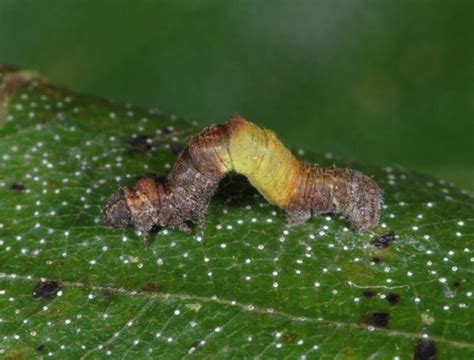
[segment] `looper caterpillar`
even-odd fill
[[[187,232],[191,231],[185,221],[195,220],[203,227],[208,206],[222,178],[231,171],[244,175],[267,201],[285,210],[289,224],[302,224],[313,215],[331,212],[341,214],[347,218],[355,230],[364,231],[377,225],[384,193],[371,178],[355,170],[334,168],[326,169],[316,167],[297,159],[277,138],[273,131],[261,128],[235,114],[223,125],[215,125],[205,129],[199,134],[189,138],[187,146],[180,154],[174,166],[164,181],[149,177],[140,178],[134,187],[124,187],[110,197],[103,211],[105,223],[110,227],[122,228],[132,224],[139,230],[146,234],[156,226],[177,228]]]

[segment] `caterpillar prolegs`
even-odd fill
[[[244,175],[269,203],[276,205],[285,210],[289,224],[302,224],[313,215],[331,212],[341,214],[347,218],[355,230],[362,231],[376,226],[379,220],[381,206],[383,199],[383,192],[371,178],[355,170],[334,168],[326,169],[313,166],[297,159],[277,138],[273,131],[262,128],[235,115],[222,125],[215,125],[205,129],[199,134],[189,138],[187,146],[180,154],[168,176],[163,181],[153,177],[142,177],[133,188],[125,187],[110,197],[103,211],[105,223],[110,227],[121,228],[133,224],[136,229],[146,234],[156,226],[177,228],[189,232],[187,221],[197,221],[201,226],[204,224],[206,212],[211,199],[223,177],[231,171]]]

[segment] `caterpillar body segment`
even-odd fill
[[[188,145],[180,154],[168,176],[163,180],[151,177],[141,178],[133,188],[125,187],[110,198],[103,211],[105,223],[109,226],[118,228],[127,226],[131,223],[140,231],[147,233],[155,226],[174,227],[189,233],[190,229],[186,223],[191,220],[203,225],[208,206],[222,178],[231,171],[244,175],[249,181],[264,197],[267,201],[282,208],[286,211],[289,224],[302,224],[313,215],[331,212],[341,214],[347,218],[355,230],[361,231],[369,229],[378,224],[384,194],[371,178],[355,170],[334,168],[328,169],[319,168],[298,160],[283,144],[271,130],[264,129],[236,115],[230,118],[226,124],[211,126],[188,140]]]
[[[230,119],[227,124],[229,133],[229,152],[231,155],[234,171],[247,177],[249,181],[265,198],[269,202],[280,207],[285,207],[289,204],[292,193],[295,187],[296,180],[300,173],[300,163],[284,145],[280,142],[272,131],[263,129],[252,123],[245,121],[241,117],[235,116]]]

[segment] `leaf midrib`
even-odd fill
[[[233,300],[223,299],[216,296],[209,297],[193,295],[182,293],[148,292],[132,290],[110,286],[105,286],[91,285],[80,282],[70,281],[62,281],[61,286],[80,289],[88,289],[96,291],[106,291],[131,297],[139,297],[147,299],[190,301],[210,302],[215,304],[229,306],[235,306],[239,308],[243,311],[252,311],[257,313],[281,317],[293,322],[305,322],[312,323],[340,328],[343,327],[353,329],[371,331],[367,325],[357,323],[336,321],[319,318],[313,318],[305,316],[297,316],[281,311],[269,310],[261,307],[249,304],[243,304]],[[388,336],[396,336],[416,340],[421,338],[420,333],[414,333],[382,328],[374,328],[373,331],[377,331]],[[53,279],[39,278],[34,278],[31,276],[3,273],[0,273],[0,279],[6,279],[12,281],[21,281],[33,283],[40,281],[48,281]],[[429,336],[433,340],[448,345],[459,348],[474,349],[474,343],[465,342],[447,339],[440,336]]]

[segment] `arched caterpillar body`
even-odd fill
[[[264,197],[267,201],[284,209],[290,224],[301,224],[313,215],[331,212],[343,214],[349,220],[355,230],[362,231],[371,228],[378,224],[384,194],[371,178],[355,170],[334,168],[328,169],[319,168],[299,160],[279,141],[273,131],[261,128],[237,115],[232,117],[223,125],[215,125],[207,128],[199,134],[189,138],[188,145],[180,154],[172,169],[164,181],[151,177],[142,177],[133,188],[125,187],[111,197],[104,209],[104,218],[107,225],[115,228],[126,227],[131,223],[140,231],[147,233],[155,226],[168,226],[190,231],[186,221],[195,220],[203,226],[208,205],[220,182],[227,173],[234,171],[247,177],[249,181]]]

